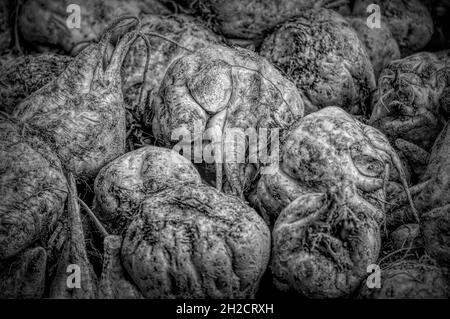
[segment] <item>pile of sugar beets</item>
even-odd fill
[[[444,0],[278,0],[132,0],[1,0],[0,6],[0,298],[248,298],[293,296],[297,298],[447,298],[450,293],[450,3]],[[377,25],[376,15],[368,20],[367,6],[378,3],[382,21]]]

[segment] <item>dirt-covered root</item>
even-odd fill
[[[376,87],[375,78],[372,65],[363,43],[358,37],[358,35],[347,20],[333,10],[319,9],[302,11],[301,14],[279,25],[270,35],[265,38],[260,50],[260,54],[279,67],[295,82],[299,90],[317,107],[338,106],[353,114],[370,116],[370,101],[372,94]]]
[[[265,213],[275,218],[286,205],[300,193],[326,192],[331,188],[349,182],[354,184],[363,198],[374,207],[374,218],[379,222],[383,221],[386,208],[386,198],[390,179],[401,181],[404,190],[408,194],[409,190],[402,165],[397,155],[384,135],[377,130],[358,121],[352,116],[339,108],[333,107],[328,107],[317,112],[308,115],[296,122],[283,137],[280,149],[280,164],[274,178],[263,176],[258,182],[256,207],[262,207]],[[407,195],[408,203],[411,203],[411,196]]]
[[[445,267],[450,266],[450,204],[445,206],[436,208],[422,215],[421,222],[421,226],[423,235],[424,245],[426,252],[440,264]]]
[[[61,55],[51,54],[44,53],[44,54],[20,56],[13,58],[6,56],[0,57],[0,65],[2,68],[0,75],[0,99],[2,103],[0,106],[0,111],[11,114],[15,107],[24,99],[48,83],[52,81],[63,72],[68,63],[72,60],[70,57]]]
[[[126,136],[125,125],[125,105],[122,94],[121,85],[120,69],[128,49],[137,37],[139,33],[139,20],[135,17],[122,17],[109,26],[98,43],[90,45],[72,60],[58,77],[20,103],[14,110],[13,116],[38,132],[55,151],[61,159],[66,169],[74,173],[78,180],[88,180],[95,177],[100,169],[106,164],[124,153]]]
[[[227,1],[207,0],[189,0],[191,7],[220,32],[227,37],[246,40],[250,40],[257,46],[268,32],[278,24],[292,17],[302,13],[306,9],[317,7],[324,7],[336,10],[345,13],[350,13],[350,1],[345,0],[341,1],[327,0],[323,1],[305,0],[283,0],[279,1],[265,0],[259,0],[255,1],[247,0],[231,0]]]
[[[366,203],[354,196],[355,190],[349,190],[328,193],[311,193],[299,197],[283,210],[276,222],[273,231],[273,242],[271,268],[276,287],[283,291],[295,291],[307,297],[318,298],[332,298],[348,296],[358,287],[366,274],[367,266],[373,263],[377,260],[381,244],[379,226],[369,211]]]
[[[420,0],[356,0],[354,4],[352,14],[363,17],[367,19],[367,9],[369,5],[376,4],[380,6],[381,20],[388,24],[393,36],[399,45],[402,56],[407,56],[425,47],[431,39],[434,31],[432,19],[430,13]]]
[[[404,166],[408,168],[409,177],[408,180],[412,179],[417,180],[419,176],[422,176],[428,164],[430,156],[430,153],[426,151],[422,148],[413,143],[407,141],[400,138],[397,138],[393,144],[398,153],[398,154],[402,161]]]
[[[97,290],[96,283],[97,279],[87,256],[85,238],[78,199],[78,195],[75,180],[72,173],[68,173],[67,180],[68,193],[67,202],[67,230],[65,246],[58,260],[58,266],[54,277],[49,287],[49,297],[59,299],[90,299],[96,297]]]
[[[15,255],[37,240],[46,241],[58,217],[62,213],[67,194],[66,182],[59,159],[45,143],[38,137],[34,135],[25,127],[17,125],[9,121],[1,121],[0,126],[0,219],[0,261]]]
[[[143,39],[138,39],[130,48],[124,61],[122,72],[124,98],[128,105],[133,108],[133,111],[138,118],[142,118],[145,108],[151,106],[144,103],[140,103],[139,98],[139,93],[143,85],[144,89],[144,101],[151,100],[151,95],[157,92],[167,69],[171,62],[177,59],[182,55],[208,46],[211,44],[218,44],[223,42],[222,38],[211,31],[200,21],[192,17],[180,14],[167,16],[157,15],[146,15],[142,16],[141,21],[142,26],[141,31],[143,36],[147,37],[151,48],[150,53],[150,57],[147,57],[146,51],[146,44]],[[147,59],[149,59],[147,69],[147,78],[143,80]]]
[[[365,47],[373,67],[374,71],[375,77],[378,78],[383,69],[390,61],[398,59],[401,57],[399,47],[390,30],[389,26],[382,20],[379,28],[372,29],[367,26],[367,17],[347,17],[348,20],[353,28],[354,28]]]
[[[104,243],[103,267],[98,289],[98,297],[102,299],[138,299],[142,298],[142,295],[134,284],[131,282],[122,265],[120,253],[122,242],[122,237],[113,235],[105,237]]]
[[[0,299],[38,299],[43,297],[44,293],[46,278],[47,255],[45,250],[41,247],[34,247],[36,248],[31,248],[8,260],[0,261]]]
[[[167,14],[171,11],[157,0],[82,0],[78,0],[75,4],[79,5],[80,11],[80,27],[69,28],[67,21],[74,23],[78,20],[73,18],[76,11],[67,12],[67,8],[74,3],[69,0],[61,0],[57,1],[47,0],[29,0],[24,2],[19,8],[18,30],[23,41],[31,48],[38,51],[46,51],[50,49],[57,49],[62,50],[75,56],[85,48],[89,43],[97,41],[101,36],[106,27],[119,17],[126,15],[131,15],[138,16],[145,13],[162,14]],[[76,10],[72,6],[70,10]]]
[[[95,201],[95,210],[97,215],[111,234],[120,234],[124,231],[136,212],[141,203],[147,196],[180,183],[190,183],[197,184],[201,183],[201,178],[194,166],[189,160],[172,150],[151,146],[147,146],[128,153],[118,158],[107,165],[100,171],[94,183]]]
[[[270,231],[257,213],[237,197],[226,195],[209,186],[186,186],[180,185],[149,197],[143,202],[137,215],[128,228],[122,246],[121,256],[126,269],[144,296],[148,298],[251,298],[255,296],[262,276],[266,269],[270,255]]]
[[[392,61],[383,71],[378,81],[378,88],[374,96],[374,106],[369,125],[376,127],[386,134],[391,141],[402,139],[413,144],[422,149],[429,151],[444,124],[448,118],[441,98],[447,85],[448,67],[443,63],[432,53],[418,53],[403,59]],[[409,153],[406,148],[405,154]],[[410,163],[414,164],[413,158]]]
[[[421,246],[420,229],[419,224],[404,224],[398,228],[389,235],[393,249],[395,250],[399,250],[407,248],[411,248],[412,249]]]
[[[297,119],[303,116],[306,104],[293,83],[285,77],[269,62],[254,52],[241,48],[233,48],[219,45],[215,45],[185,55],[174,61],[168,69],[158,92],[152,104],[152,112],[146,116],[146,122],[151,123],[153,132],[159,143],[167,147],[176,146],[183,149],[184,154],[190,151],[192,161],[196,163],[216,164],[216,187],[222,190],[222,171],[234,195],[242,196],[246,187],[242,172],[251,163],[248,154],[255,154],[254,147],[258,145],[260,150],[265,151],[278,142],[275,137],[270,142],[268,137],[275,136],[277,132],[288,128]],[[256,156],[256,164],[260,166],[269,166],[274,156],[268,152],[267,156]]]
[[[433,265],[414,260],[404,261],[400,260],[392,263],[385,267],[381,268],[381,287],[372,289],[368,287],[365,281],[361,286],[358,297],[364,299],[435,299],[448,298],[448,284],[447,286],[445,275],[441,269]]]

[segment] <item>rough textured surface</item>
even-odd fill
[[[104,299],[138,299],[142,298],[142,295],[134,284],[129,279],[128,275],[123,268],[120,256],[120,252],[122,243],[122,238],[119,236],[107,236],[104,240],[104,246],[103,267],[98,290],[99,298]]]
[[[0,77],[0,99],[2,103],[0,106],[0,110],[10,114],[19,103],[31,94],[55,79],[62,73],[72,58],[63,55],[47,54],[40,54],[38,55],[30,55],[14,57],[6,56],[0,57],[0,66],[1,70]]]
[[[62,212],[66,198],[66,180],[63,174],[60,161],[43,141],[34,135],[26,127],[18,126],[3,120],[0,124],[0,170],[1,174],[0,185],[0,260],[11,257],[15,255],[36,240],[47,237],[58,217]]]
[[[433,34],[433,22],[430,14],[425,6],[418,0],[356,0],[354,4],[352,14],[361,16],[367,18],[367,7],[371,4],[377,4],[380,6],[381,20],[386,21],[401,50],[402,56],[406,56],[418,51],[427,45]]]
[[[442,98],[448,83],[448,71],[444,63],[440,62],[433,53],[419,53],[403,59],[391,62],[380,75],[378,89],[374,97],[374,109],[369,123],[378,128],[387,135],[390,140],[396,144],[407,157],[411,165],[419,173],[426,164],[427,156],[422,155],[425,151],[429,151],[439,133],[450,115]],[[404,140],[400,144],[395,141],[399,139]],[[413,147],[412,151],[408,150]]]
[[[47,256],[45,250],[41,247],[36,247],[28,250],[11,259],[0,262],[0,299],[38,299],[43,297],[45,287],[46,273],[46,268]]]
[[[138,105],[138,109],[133,110],[138,117],[142,116],[146,106],[151,107],[144,103],[139,105],[139,93],[142,86],[144,86],[144,99],[149,94],[156,93],[171,62],[192,51],[196,51],[212,44],[217,44],[223,41],[219,36],[215,34],[199,21],[192,17],[185,15],[172,15],[168,16],[156,15],[146,15],[141,18],[142,27],[141,31],[148,38],[151,47],[150,54],[147,58],[146,45],[142,39],[138,39],[131,47],[124,61],[122,72],[124,96],[127,103],[132,107]],[[149,59],[148,64],[147,78],[143,81],[144,72],[147,59]],[[167,40],[157,36],[158,35],[167,38]],[[147,97],[151,101],[151,95]]]
[[[24,41],[39,51],[46,51],[50,48],[58,48],[74,55],[78,54],[88,43],[99,40],[102,33],[106,27],[119,17],[125,15],[138,16],[145,13],[162,14],[168,14],[170,11],[159,0],[146,0],[142,1],[134,0],[63,0],[56,1],[52,0],[27,0],[21,7],[19,14],[19,28],[20,34]],[[75,4],[80,6],[81,10],[81,28],[75,28],[69,29],[66,23],[69,15],[66,10],[70,4]]]
[[[125,267],[145,297],[150,298],[249,298],[254,297],[268,262],[270,253],[270,233],[264,222],[255,212],[236,197],[223,194],[208,186],[189,187],[181,185],[149,197],[142,204],[138,215],[129,226],[122,247],[122,259]]]
[[[85,236],[81,217],[76,184],[72,173],[68,173],[67,180],[68,184],[67,217],[67,230],[64,248],[58,260],[56,273],[49,287],[49,297],[59,299],[89,299],[96,298],[97,292],[96,276],[90,263],[87,256]],[[72,286],[67,283],[76,283],[78,273],[79,286]],[[69,266],[76,266],[70,269]]]
[[[316,298],[333,298],[347,296],[357,289],[366,274],[367,266],[373,263],[377,260],[380,248],[380,240],[379,227],[372,214],[372,208],[354,194],[355,189],[350,188],[327,194],[321,193],[311,193],[299,197],[283,210],[276,222],[273,232],[273,245],[271,267],[276,287],[283,291],[293,290],[307,297]]]
[[[201,183],[201,177],[191,162],[174,151],[160,147],[147,146],[121,156],[104,167],[97,176],[94,186],[96,210],[100,219],[105,225],[109,232],[116,234],[120,234],[125,230],[134,214],[145,198],[150,195],[178,183]]]
[[[278,1],[268,0],[232,0],[228,1],[212,0],[204,0],[196,1],[190,0],[186,2],[194,3],[194,8],[227,37],[241,39],[251,39],[257,45],[263,38],[273,27],[289,18],[302,13],[305,9],[321,6],[347,13],[350,11],[350,1],[336,1],[328,0],[324,1],[302,0],[282,0]]]
[[[430,256],[438,261],[442,266],[447,267],[450,263],[450,204],[445,206],[436,208],[422,215],[421,222],[425,249]]]
[[[406,261],[392,264],[386,269],[381,269],[381,289],[368,289],[364,283],[358,297],[368,299],[428,299],[447,298],[447,286],[445,277],[441,270],[437,267],[413,261]]]
[[[313,104],[320,108],[328,106],[338,106],[353,114],[370,114],[369,104],[372,92],[375,88],[375,79],[372,65],[363,44],[356,33],[347,20],[333,10],[319,9],[317,10],[305,10],[300,15],[285,22],[276,28],[274,32],[265,39],[260,50],[261,54],[283,70],[288,76],[292,77],[297,86],[309,99]]]
[[[347,17],[350,23],[357,33],[359,38],[364,44],[373,67],[375,76],[377,79],[381,72],[390,61],[398,59],[401,57],[399,47],[390,30],[389,26],[383,21],[381,21],[381,28],[370,29],[367,25],[367,18],[357,17]]]
[[[10,21],[10,0],[5,0],[0,3],[0,53],[4,51],[10,47],[12,38],[11,34]]]
[[[243,153],[242,146],[234,147],[233,142],[227,143],[226,134],[234,129],[246,129],[274,128],[285,129],[296,119],[302,117],[305,107],[304,101],[293,83],[282,76],[280,72],[267,61],[251,51],[244,49],[234,49],[217,45],[188,54],[173,62],[166,74],[158,94],[153,102],[154,115],[152,125],[155,137],[165,146],[171,146],[179,141],[171,141],[173,133],[178,139],[177,130],[183,129],[190,134],[191,141],[202,139],[197,133],[203,134],[208,129],[210,136],[216,136],[217,147],[215,157],[222,155],[227,180],[231,186],[231,192],[241,196],[246,187],[241,172],[244,166],[236,159],[239,152]],[[216,174],[221,178],[222,164],[216,166]],[[222,187],[216,184],[219,189]]]
[[[136,39],[138,31],[134,30],[129,32],[120,28],[120,22],[116,21],[119,25],[111,25],[98,44],[91,44],[70,62],[62,74],[42,88],[32,94],[15,108],[13,115],[23,123],[39,131],[41,136],[45,139],[58,154],[66,168],[75,174],[77,178],[92,179],[104,165],[121,155],[125,152],[125,108],[121,88],[120,68],[130,44]],[[111,40],[112,36],[122,36],[109,57],[106,50],[112,46]]]
[[[399,171],[403,171],[398,157],[383,134],[371,127],[363,124],[341,109],[333,107],[329,107],[306,116],[293,125],[283,140],[280,150],[281,154],[280,170],[275,179],[268,175],[261,178],[258,185],[258,206],[263,214],[267,214],[273,222],[286,204],[299,193],[326,192],[332,187],[336,187],[348,182],[354,183],[360,196],[373,205],[377,220],[383,219],[385,194],[384,185],[389,179],[399,180]]]

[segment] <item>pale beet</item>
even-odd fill
[[[309,9],[315,7],[324,7],[341,11],[343,13],[349,13],[350,9],[350,1],[338,1],[328,0],[324,1],[302,0],[283,0],[279,1],[265,0],[249,1],[251,0],[233,0],[229,1],[207,0],[202,0],[198,1],[188,0],[187,3],[191,4],[194,9],[202,15],[204,19],[210,23],[228,38],[247,40],[252,43],[258,45],[267,33],[278,24],[292,17],[302,13],[305,9]]]

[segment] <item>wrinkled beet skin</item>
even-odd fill
[[[354,4],[352,14],[358,16],[367,17],[367,7],[371,4],[379,4],[381,13],[381,20],[386,21],[390,29],[400,48],[402,56],[407,56],[424,48],[431,39],[434,31],[432,18],[426,7],[418,0],[356,0]]]
[[[98,288],[99,299],[141,299],[142,295],[137,288],[129,279],[123,267],[120,256],[120,252],[122,243],[122,237],[118,236],[107,236],[104,240],[104,246],[103,267],[100,282]]]
[[[151,46],[150,57],[147,56],[145,42],[141,39],[137,40],[131,47],[125,59],[122,72],[124,97],[130,107],[134,108],[137,104],[139,109],[132,109],[140,119],[144,113],[144,108],[152,106],[144,104],[138,105],[139,90],[144,86],[144,98],[149,94],[155,94],[159,88],[169,64],[189,51],[173,43],[148,33],[156,33],[169,39],[190,50],[195,51],[213,44],[218,44],[224,41],[222,38],[214,33],[201,23],[194,18],[184,15],[172,15],[168,16],[154,15],[144,15],[141,20],[142,26],[141,32],[147,36]],[[142,84],[146,60],[149,57],[148,75]],[[151,101],[151,95],[146,98]]]
[[[331,106],[338,106],[353,114],[364,115],[370,115],[370,100],[372,92],[375,88],[375,78],[372,66],[363,44],[356,33],[347,20],[334,11],[323,9],[317,10],[306,10],[300,15],[285,22],[276,28],[274,32],[265,39],[260,50],[261,55],[282,69],[296,84],[299,90],[305,94],[312,104],[320,108]]]
[[[194,3],[194,9],[199,12],[219,30],[226,36],[230,38],[245,39],[250,39],[257,45],[269,31],[278,24],[293,16],[300,14],[306,9],[322,5],[324,7],[333,6],[335,1],[324,1],[320,5],[318,1],[310,0],[282,0],[278,1],[268,0],[229,0],[225,1],[215,0],[204,0],[196,1],[190,0],[186,2]],[[344,13],[349,13],[350,9],[350,1],[341,1],[338,7],[334,6],[334,9]]]
[[[257,213],[236,197],[226,195],[208,186],[200,186],[192,187],[180,185],[147,198],[142,204],[138,214],[127,230],[122,247],[122,259],[126,269],[145,297],[150,298],[250,298],[254,297],[268,262],[270,253],[270,233],[264,222]]]
[[[41,247],[37,247],[35,248],[31,248],[11,259],[1,262],[0,263],[0,299],[38,299],[43,297],[45,288],[46,276],[47,255],[45,250]]]
[[[390,265],[388,270],[381,270],[381,289],[369,289],[365,283],[361,284],[361,289],[359,293],[359,298],[366,299],[429,299],[448,298],[447,293],[447,288],[446,280],[440,268],[434,266],[421,264],[414,261],[410,261],[401,263]]]
[[[334,298],[348,296],[357,288],[366,275],[367,266],[373,263],[377,260],[381,245],[380,240],[379,226],[364,201],[353,197],[352,190],[345,190],[351,192],[345,195],[314,193],[300,196],[282,211],[274,226],[271,268],[277,288],[286,291],[293,290],[307,297],[314,298]],[[335,196],[346,196],[345,200]]]
[[[358,190],[358,194],[373,205],[374,218],[379,221],[383,220],[384,213],[382,203],[386,194],[383,193],[383,181],[386,176],[386,164],[390,164],[391,179],[397,179],[398,175],[394,167],[390,156],[394,151],[385,137],[377,130],[361,123],[341,109],[333,107],[328,107],[303,118],[293,125],[283,140],[281,148],[281,161],[276,180],[267,175],[262,177],[258,183],[258,195],[257,204],[274,222],[280,212],[293,198],[290,194],[304,194],[314,192],[327,192],[330,188],[339,186],[348,182],[354,183]]]
[[[153,133],[160,143],[169,147],[179,141],[171,141],[171,136],[175,129],[185,128],[190,133],[192,138],[199,138],[195,134],[194,126],[200,124],[200,133],[211,127],[220,137],[229,129],[241,129],[278,128],[282,130],[288,128],[293,121],[303,116],[305,106],[304,101],[292,82],[283,77],[270,63],[253,52],[245,49],[231,48],[217,45],[185,55],[172,63],[165,76],[158,93],[152,104],[153,116],[152,125]],[[232,192],[238,195],[242,195],[243,190],[246,186],[240,173],[241,165],[234,163],[224,163],[226,176],[232,187]],[[233,154],[225,144],[223,154]],[[150,113],[147,119],[148,124],[151,120]]]
[[[147,196],[181,182],[198,184],[202,182],[200,176],[191,162],[172,150],[151,146],[147,146],[121,156],[104,167],[99,173],[94,184],[96,210],[100,219],[104,224],[109,232],[113,234],[121,234],[126,228],[142,201]]]
[[[45,241],[58,217],[62,213],[67,194],[66,181],[58,158],[42,140],[35,136],[25,127],[16,126],[9,122],[1,122],[0,127],[0,163],[2,175],[0,186],[0,197],[2,201],[0,205],[0,226],[2,230],[0,238],[0,260],[14,256],[36,240],[41,239]]]
[[[0,64],[4,67],[0,75],[0,99],[2,103],[0,106],[0,110],[10,114],[12,113],[16,105],[31,94],[55,79],[62,73],[72,58],[63,55],[45,54],[39,54],[41,55],[20,56],[12,58],[6,56],[0,57]]]

